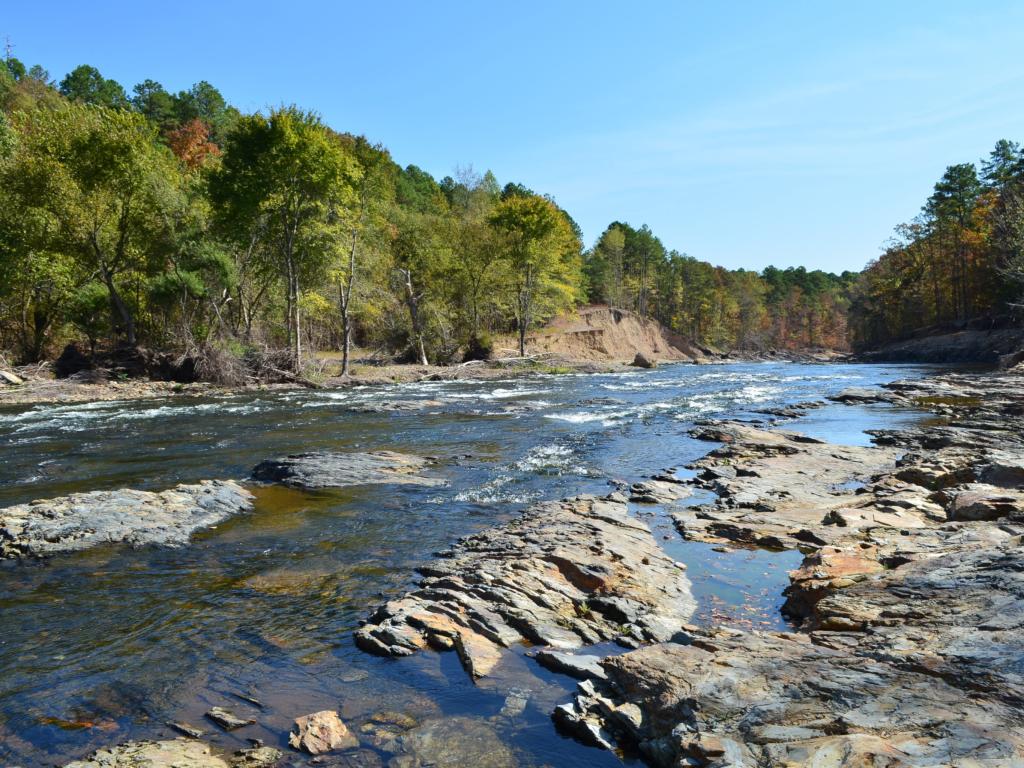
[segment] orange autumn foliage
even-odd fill
[[[175,155],[188,169],[193,170],[201,167],[210,159],[220,155],[220,148],[210,140],[210,129],[208,125],[198,118],[194,118],[176,129],[169,132],[167,138],[170,148]]]

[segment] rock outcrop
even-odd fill
[[[490,673],[502,658],[502,649],[524,641],[565,650],[604,640],[614,640],[629,647],[669,639],[696,609],[684,571],[659,548],[648,527],[630,515],[622,497],[585,496],[534,505],[509,523],[465,538],[419,571],[424,576],[413,591],[380,607],[354,635],[358,646],[369,652],[393,656],[408,655],[425,648],[456,649],[469,674],[479,678]]]
[[[432,486],[444,484],[442,480],[418,475],[431,461],[421,457],[389,451],[378,451],[364,453],[341,453],[323,452],[294,454],[282,458],[263,461],[253,469],[252,478],[260,482],[277,483],[293,487],[312,489],[378,484],[410,484]]]
[[[557,709],[556,720],[575,734],[599,746],[623,739],[632,743],[656,766],[706,766],[738,768],[768,766],[1014,766],[1024,752],[1024,734],[1016,707],[998,701],[980,700],[939,676],[812,642],[806,635],[727,631],[701,631],[693,628],[681,642],[655,645],[603,660],[607,683],[583,682],[573,704]]]
[[[0,509],[0,558],[44,557],[111,543],[139,546],[150,545],[176,546],[185,544],[194,531],[211,526],[231,516],[252,509],[253,495],[233,481],[210,480],[194,484],[182,484],[161,493],[128,489],[80,493],[49,500],[41,500]]]
[[[649,358],[641,352],[637,352],[634,357],[631,364],[634,367],[649,369],[657,367],[657,361]]]
[[[929,504],[921,492],[910,501],[894,493],[886,496],[886,503],[879,504],[874,496],[860,492],[873,475],[895,468],[899,451],[892,449],[831,445],[792,432],[760,429],[746,424],[709,422],[690,431],[695,438],[723,443],[692,466],[699,471],[694,484],[717,494],[716,503],[674,512],[677,527],[686,539],[719,543],[726,541],[775,549],[809,549],[858,536],[861,529],[885,526],[900,530],[928,525],[928,513],[944,520],[945,516],[937,505]]]
[[[705,423],[693,434],[724,444],[698,462],[696,484],[717,492],[717,502],[676,514],[677,525],[686,537],[703,541],[801,549],[807,554],[801,567],[792,573],[784,611],[803,622],[795,634],[688,628],[670,641],[600,660],[601,675],[587,674],[574,700],[559,707],[554,717],[565,729],[594,745],[633,743],[657,766],[764,766],[769,765],[890,766],[1014,766],[1024,764],[1024,638],[1024,381],[1016,376],[949,375],[917,382],[895,382],[882,392],[852,391],[839,399],[850,403],[885,401],[934,410],[943,420],[877,434],[884,447],[850,448],[735,423]]]

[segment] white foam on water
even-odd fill
[[[455,502],[485,504],[504,503],[521,504],[533,501],[540,497],[541,491],[521,491],[517,493],[505,487],[514,481],[514,477],[510,475],[499,475],[478,488],[468,489],[460,492],[453,497]],[[432,500],[438,503],[447,503],[448,499],[438,497]]]
[[[578,461],[574,451],[570,447],[559,444],[548,444],[530,448],[525,457],[514,464],[515,468],[521,471],[545,474],[574,474],[584,476],[592,476],[592,470]]]

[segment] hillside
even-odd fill
[[[570,315],[560,317],[527,338],[527,354],[551,353],[577,360],[598,361],[631,362],[638,352],[649,359],[663,361],[699,361],[705,359],[705,352],[687,339],[671,332],[655,320],[645,319],[630,311],[602,306],[590,306]],[[509,339],[508,348],[514,346]]]

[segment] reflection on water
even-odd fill
[[[101,548],[33,565],[0,564],[0,764],[47,766],[129,738],[171,737],[166,721],[186,721],[205,728],[211,742],[236,750],[251,736],[282,747],[293,717],[335,707],[385,763],[399,736],[382,711],[407,715],[406,727],[454,716],[475,718],[512,750],[519,765],[583,766],[619,765],[619,758],[564,740],[549,723],[550,710],[570,693],[575,681],[544,671],[522,652],[510,655],[495,677],[474,686],[452,654],[425,653],[399,660],[374,658],[355,649],[350,633],[373,606],[409,587],[416,566],[466,533],[507,519],[530,500],[609,490],[609,481],[632,482],[668,466],[682,466],[710,449],[685,435],[694,419],[716,417],[761,418],[756,410],[823,396],[849,386],[866,386],[909,374],[906,367],[748,364],[709,367],[667,366],[655,370],[591,376],[545,376],[494,382],[434,382],[332,392],[292,391],[204,399],[46,406],[0,412],[0,506],[85,490],[119,487],[157,488],[207,478],[243,478],[259,460],[294,451],[391,449],[438,457],[444,488],[381,486],[312,493],[280,488],[259,488],[255,511],[198,534],[188,548],[132,550]],[[777,611],[787,572],[800,561],[794,553],[724,552],[678,540],[663,509],[642,508],[672,556],[687,563],[700,608],[695,621],[784,629]],[[807,426],[860,440],[860,429],[888,425],[888,409],[821,409]],[[218,732],[202,715],[216,704],[258,723],[230,734]]]

